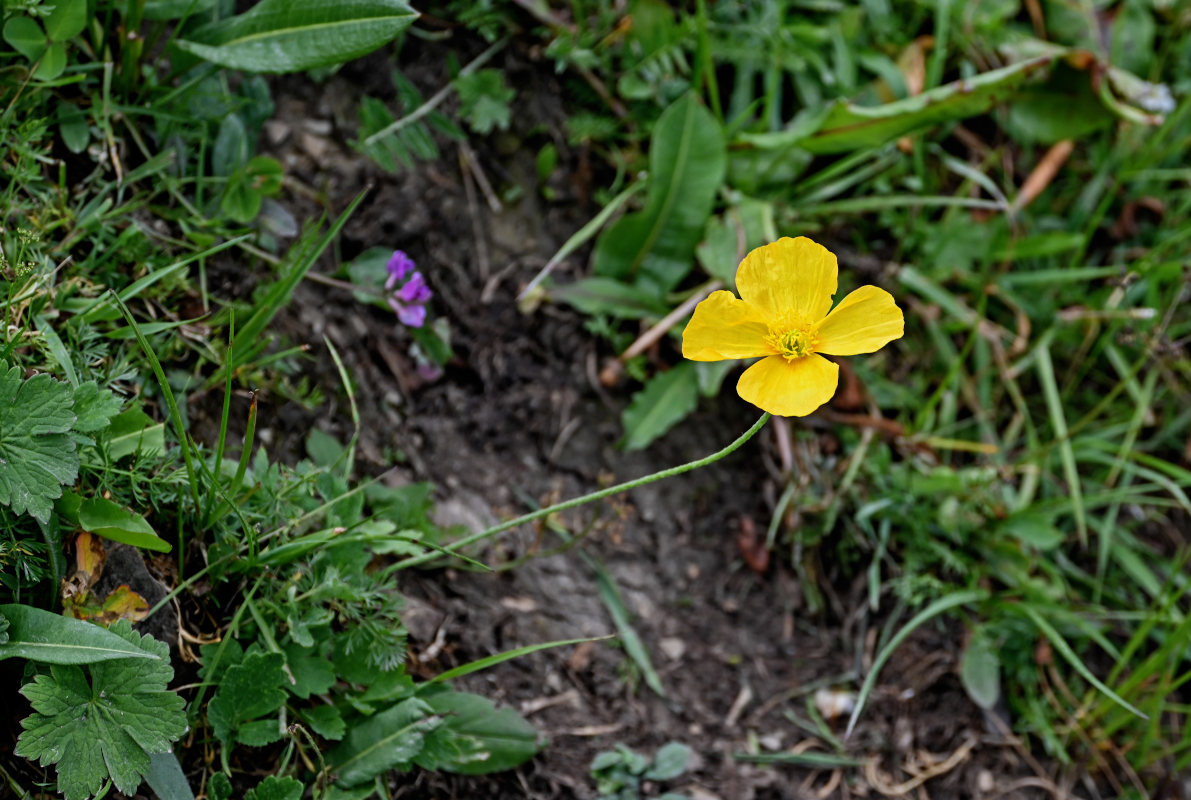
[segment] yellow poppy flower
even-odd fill
[[[740,299],[728,291],[717,291],[698,304],[683,334],[683,356],[689,360],[704,361],[764,357],[744,371],[736,388],[741,397],[773,415],[806,416],[831,399],[838,384],[838,365],[819,354],[842,356],[874,352],[904,333],[904,317],[888,291],[869,285],[853,291],[832,310],[832,302],[837,289],[838,266],[835,255],[809,238],[784,238],[751,251],[741,263],[735,276]]]

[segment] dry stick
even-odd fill
[[[475,153],[466,142],[460,140],[459,145],[460,153],[468,171],[474,178],[484,195],[490,210],[497,215],[503,211],[503,206],[493,189],[484,172]]]
[[[613,362],[604,368],[600,377],[605,386],[617,382],[623,363],[641,354],[663,337],[677,322],[689,314],[697,304],[707,297],[710,293],[723,287],[723,283],[717,278],[698,288],[692,296],[652,326],[635,341]]]
[[[1074,149],[1074,140],[1066,139],[1058,142],[1049,149],[1025,180],[1018,195],[1010,206],[1010,213],[1015,214],[1023,209],[1033,201],[1053,180]]]
[[[475,184],[478,180],[479,171],[472,168],[473,162],[469,161],[464,143],[460,143],[459,158],[468,209],[476,246],[477,263],[480,281],[487,281],[491,272],[489,255],[483,227],[478,210],[475,188]],[[499,213],[499,202],[497,208],[493,209],[494,213]]]
[[[400,568],[406,568],[423,564],[449,554],[453,554],[467,546],[505,531],[550,515],[565,510],[627,491],[652,482],[679,475],[710,464],[730,454],[739,448],[761,429],[771,416],[766,411],[747,431],[723,449],[703,458],[663,470],[601,490],[537,510],[463,538],[440,549],[401,561],[396,566]]]

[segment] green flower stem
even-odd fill
[[[601,490],[537,510],[463,538],[434,552],[430,552],[404,560],[398,565],[402,568],[416,566],[455,552],[467,546],[505,531],[552,514],[630,490],[646,484],[685,473],[708,465],[734,452],[757,433],[771,417],[767,411],[740,437],[719,451],[700,459],[660,471]]]

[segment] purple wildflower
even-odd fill
[[[403,280],[407,274],[416,268],[415,262],[406,254],[402,251],[396,250],[387,263],[387,268],[389,276],[385,284],[385,290],[390,291],[395,287],[397,283]]]
[[[415,271],[409,279],[395,294],[399,300],[408,303],[424,304],[432,297],[432,293],[425,281],[422,273]]]
[[[426,317],[426,309],[424,305],[418,304],[407,304],[402,302],[394,297],[389,297],[388,302],[396,313],[400,322],[409,327],[419,328],[424,325]]]

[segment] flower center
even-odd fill
[[[792,328],[779,333],[771,334],[768,340],[771,345],[788,361],[808,356],[815,352],[819,342],[815,331],[802,328]]]

